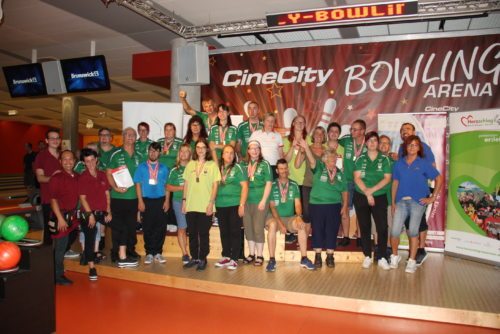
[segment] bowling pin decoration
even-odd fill
[[[323,112],[317,126],[321,126],[326,129],[331,121],[333,117],[336,107],[336,100],[331,98],[327,99],[324,105]]]
[[[249,118],[248,111],[248,107],[251,102],[252,101],[246,101],[243,106],[244,112],[247,118],[248,116]]]
[[[283,126],[287,135],[289,134],[292,123],[294,118],[298,115],[296,110],[293,108],[288,108],[284,111],[283,118],[284,124]]]

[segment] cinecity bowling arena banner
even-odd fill
[[[298,114],[305,116],[309,132],[317,125],[325,125],[334,120],[342,124],[349,124],[359,117],[367,122],[369,130],[375,129],[378,113],[441,112],[477,110],[500,107],[498,84],[500,69],[500,35],[489,35],[448,38],[412,40],[358,44],[305,47],[217,54],[210,55],[211,83],[203,88],[203,95],[212,97],[218,103],[226,103],[235,114],[245,114],[245,105],[249,100],[258,102],[262,112],[276,112],[279,128],[288,128],[293,117]]]
[[[449,115],[450,129],[450,170],[446,238],[445,252],[500,265],[500,154],[500,109],[491,109],[475,111],[454,113]]]

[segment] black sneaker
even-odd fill
[[[327,267],[331,268],[335,267],[334,255],[332,254],[327,254],[326,263]]]
[[[126,259],[118,259],[117,264],[119,268],[133,267],[137,267],[139,263],[138,262],[138,261],[129,257],[124,258]]]
[[[136,232],[142,232],[143,230],[143,224],[141,222],[137,222],[136,225]]]
[[[314,266],[317,268],[321,268],[322,266],[322,260],[321,253],[316,253],[315,255]]]
[[[89,280],[91,281],[95,281],[99,278],[98,277],[97,273],[96,268],[90,268],[89,271]]]
[[[348,237],[343,237],[341,241],[339,242],[339,246],[345,247],[349,245],[350,243],[350,238]]]
[[[127,256],[128,257],[132,259],[136,260],[140,259],[141,256],[134,250],[130,251],[128,251],[126,252]]]
[[[418,248],[416,256],[416,262],[417,266],[423,265],[422,264],[426,259],[428,255],[424,248]]]
[[[197,266],[196,270],[199,271],[204,271],[206,269],[207,265],[207,261],[205,260],[200,260]]]
[[[291,233],[287,234],[286,233],[285,239],[285,243],[288,244],[292,244],[296,242],[297,242],[297,236],[295,234]]]
[[[65,276],[63,275],[55,279],[55,283],[58,285],[66,286],[74,284],[73,283],[73,281],[72,281]]]
[[[183,265],[184,268],[191,268],[195,266],[199,263],[199,260],[197,259],[193,259],[193,257],[190,261]]]

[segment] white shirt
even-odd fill
[[[261,151],[264,159],[268,161],[270,165],[275,166],[277,162],[277,160],[281,158],[279,148],[283,147],[283,143],[282,138],[280,134],[276,132],[266,132],[263,130],[254,131],[250,137],[249,142],[255,140],[259,142],[261,146]]]

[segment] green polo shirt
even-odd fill
[[[183,175],[185,168],[185,166],[180,165],[177,167],[173,167],[170,172],[168,179],[167,184],[175,186],[183,186],[184,184],[184,180]],[[172,199],[175,201],[182,201],[183,194],[183,190],[178,191],[174,192],[173,193]]]
[[[391,177],[391,182],[384,188],[388,188],[386,190],[388,205],[391,205],[392,201],[392,179]],[[395,162],[392,158],[388,157],[389,162],[390,166],[390,170],[392,174],[392,169]]]
[[[226,207],[237,206],[240,204],[241,194],[241,182],[249,181],[246,174],[246,170],[242,168],[239,164],[235,164],[233,168],[231,168],[229,172],[228,169],[224,169],[221,173],[222,178],[220,182],[216,199],[216,207]],[[227,175],[224,182],[222,182],[222,179],[227,172]]]
[[[216,144],[222,144],[223,142],[221,135],[220,126],[216,125],[214,125],[210,130],[210,135],[209,133],[208,140],[209,142],[213,142]],[[228,144],[232,141],[236,141],[237,139],[237,128],[233,126],[228,126],[226,130],[224,141],[224,144]],[[216,149],[216,153],[219,160],[221,158],[222,150],[223,149]]]
[[[113,144],[111,149],[107,151],[102,150],[102,149],[99,145],[98,148],[99,160],[98,169],[104,171],[108,168],[109,161],[111,157],[111,156],[117,149]]]
[[[285,202],[282,201],[282,196],[279,184],[279,180],[277,178],[272,185],[271,193],[270,197],[272,202],[274,202],[275,207],[280,217],[290,217],[295,215],[295,199],[300,199],[300,192],[298,184],[294,180],[289,180],[288,190],[286,195]],[[282,184],[283,188],[287,185]]]
[[[202,120],[207,131],[207,132],[210,131],[211,127],[217,122],[218,118],[219,117],[216,117],[213,124],[209,124],[209,117],[207,113],[206,112],[196,111],[196,115],[200,117]]]
[[[325,165],[322,161],[318,160],[314,169],[312,169],[313,173],[313,183],[310,198],[310,204],[335,204],[342,203],[342,192],[347,192],[347,182],[343,172],[337,169],[333,184],[330,182],[328,172]]]
[[[132,178],[134,175],[138,165],[143,160],[143,156],[139,152],[135,151],[131,157],[121,146],[111,155],[110,160],[107,168],[112,170],[125,165],[128,169]],[[137,199],[136,186],[130,186],[125,193],[119,193],[112,189],[111,192],[111,198],[120,199]]]
[[[241,156],[246,158],[246,154],[248,146],[248,142],[250,137],[252,133],[250,128],[249,121],[244,122],[240,123],[237,129],[237,138],[241,143]],[[263,124],[259,121],[256,126],[255,130],[258,130],[263,129]]]
[[[151,139],[147,138],[147,140],[143,142],[139,140],[138,139],[135,143],[135,151],[140,153],[141,155],[143,160],[140,161],[143,162],[147,160],[148,156],[148,149],[149,145],[153,142]]]
[[[355,150],[354,146],[353,139],[351,135],[347,135],[339,139],[339,144],[344,147],[343,168],[343,172],[346,178],[347,182],[353,182],[353,176],[355,160]],[[366,150],[366,145],[363,144],[361,155],[362,154],[366,153],[367,149]],[[358,150],[361,148],[360,145],[355,145]]]
[[[388,157],[384,156],[379,152],[376,158],[372,161],[369,157],[367,153],[362,155],[356,160],[355,165],[355,171],[361,171],[361,178],[365,185],[369,188],[373,187],[377,184],[383,179],[385,174],[392,174],[391,164]],[[372,194],[375,196],[383,195],[387,193],[388,184],[384,188],[380,189]],[[355,190],[360,193],[363,193],[356,183]]]
[[[174,138],[172,143],[168,149],[168,152],[165,145],[165,138],[162,138],[157,141],[159,142],[161,146],[161,153],[159,159],[160,163],[162,163],[167,166],[170,170],[175,166],[178,153],[179,150],[182,144],[182,140],[178,138]]]
[[[78,174],[82,174],[85,171],[86,167],[83,161],[78,161],[75,165],[73,169],[74,172]]]
[[[248,196],[247,203],[258,204],[261,200],[263,196],[266,182],[272,182],[272,175],[271,168],[269,164],[266,160],[262,160],[258,165],[255,172],[253,180],[249,178],[249,192]],[[248,162],[244,161],[241,163],[241,167],[247,171],[248,171]]]

